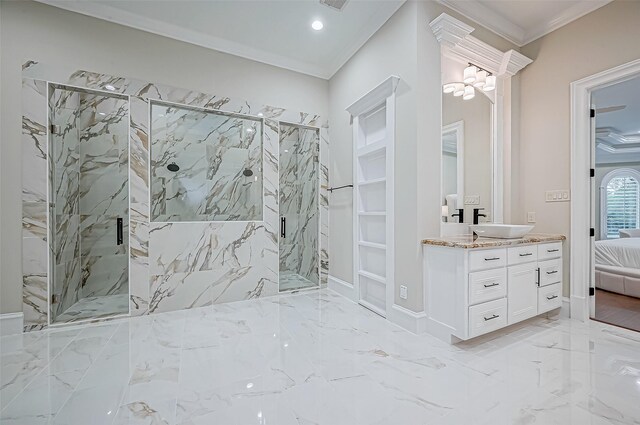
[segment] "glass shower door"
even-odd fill
[[[128,97],[55,85],[51,85],[49,110],[50,128],[50,214],[51,262],[50,309],[52,323],[68,322],[128,313],[129,309],[128,247],[129,205],[128,180],[129,106]]]
[[[319,134],[317,129],[299,126],[280,124],[279,189],[280,227],[279,252],[280,258],[279,270],[280,274],[279,289],[283,291],[319,286]]]

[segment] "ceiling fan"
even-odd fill
[[[618,106],[614,106],[599,108],[596,109],[596,113],[605,113],[612,112],[624,109],[626,108],[626,105],[616,105]]]

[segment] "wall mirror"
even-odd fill
[[[494,134],[493,127],[494,101],[480,89],[475,87],[472,93],[469,89],[474,86],[449,81],[443,86],[442,101],[442,222],[447,223],[459,223],[472,224],[476,220],[481,223],[491,221],[493,214],[493,168]],[[448,91],[451,84],[462,92]],[[467,94],[463,94],[466,88]]]

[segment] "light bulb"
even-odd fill
[[[471,65],[464,69],[464,77],[463,81],[467,84],[471,84],[475,82],[477,69],[475,66]]]
[[[455,91],[456,85],[455,83],[448,83],[443,85],[443,93],[452,93]]]
[[[322,30],[324,26],[322,22],[318,20],[315,20],[311,25],[313,29],[317,31]]]
[[[473,86],[477,88],[481,88],[486,84],[487,72],[483,70],[482,70],[476,73],[476,80],[473,84]]]
[[[463,96],[463,100],[470,100],[474,98],[475,96],[475,89],[471,86],[468,85],[466,86],[465,87]]]
[[[494,90],[496,87],[496,76],[492,75],[486,76],[486,80],[485,84],[482,89],[486,92]]]
[[[465,85],[462,83],[456,83],[455,86],[453,93],[454,96],[459,97],[457,96],[462,96],[464,93]]]

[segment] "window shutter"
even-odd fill
[[[619,238],[619,229],[634,229],[639,227],[638,223],[640,188],[638,181],[634,177],[628,176],[619,176],[611,179],[607,186],[607,209],[606,213],[607,233],[607,238]]]

